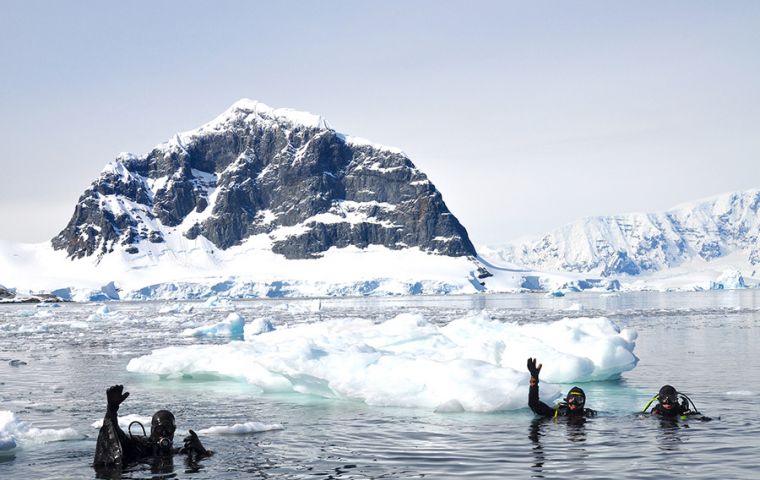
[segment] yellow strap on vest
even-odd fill
[[[646,413],[651,404],[652,403],[658,398],[659,394],[658,394],[651,398],[650,400],[643,409],[641,413]]]

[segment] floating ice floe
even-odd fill
[[[275,328],[270,320],[265,318],[257,318],[250,322],[245,324],[244,329],[244,337],[247,339],[254,337],[254,336],[273,331]]]
[[[133,422],[138,422],[148,429],[150,428],[152,416],[147,416],[135,414],[129,414],[125,415],[118,415],[118,421],[119,425],[125,432],[128,431],[129,425]],[[103,425],[103,418],[92,423],[91,426],[98,429]],[[135,426],[132,432],[142,434],[142,430]]]
[[[162,307],[159,309],[159,313],[162,314],[188,313],[192,313],[194,309],[194,306],[190,304],[183,304],[175,303],[175,304]]]
[[[235,424],[231,426],[214,426],[196,431],[199,434],[226,435],[241,435],[245,434],[276,430],[282,430],[283,426],[280,424],[266,424],[259,422],[244,422],[246,423]]]
[[[229,310],[234,308],[233,304],[227,299],[221,299],[216,296],[210,296],[204,303],[200,305],[200,308],[222,310]]]
[[[242,316],[234,312],[228,315],[225,320],[217,323],[184,330],[181,334],[182,336],[211,337],[228,337],[236,339],[242,339],[244,334],[245,320]]]
[[[6,453],[12,453],[16,448],[20,448],[27,444],[43,443],[84,438],[77,431],[71,428],[57,429],[44,429],[36,428],[25,422],[18,420],[13,412],[5,410],[0,410],[0,454]]]
[[[35,308],[39,309],[43,309],[60,308],[60,304],[56,303],[40,303],[35,305]]]
[[[525,408],[528,391],[528,376],[525,365],[527,357],[537,357],[543,365],[541,394],[545,401],[558,397],[559,387],[551,383],[569,383],[612,379],[635,367],[639,359],[634,355],[636,332],[628,329],[621,330],[607,318],[580,318],[522,325],[492,320],[483,312],[455,320],[446,325],[435,325],[419,314],[403,314],[382,323],[361,319],[339,319],[284,327],[223,345],[196,345],[164,348],[131,360],[127,367],[128,371],[171,378],[200,374],[243,380],[265,392],[294,392],[331,398],[353,399],[376,405],[429,408],[441,411],[469,411],[484,412]]]
[[[18,333],[44,333],[48,331],[48,325],[35,325],[23,324],[18,326]]]
[[[98,307],[93,314],[89,315],[86,322],[93,322],[101,320],[108,318],[113,318],[117,316],[119,312],[114,312],[110,309],[108,305],[98,305]]]

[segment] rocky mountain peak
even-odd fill
[[[104,168],[97,180],[81,196],[69,224],[52,240],[53,248],[66,250],[71,258],[106,255],[119,249],[132,256],[151,244],[178,244],[203,238],[222,250],[253,240],[269,242],[272,250],[289,258],[313,258],[334,247],[381,245],[391,249],[416,248],[453,257],[476,254],[464,227],[447,208],[440,193],[401,151],[378,146],[335,132],[321,116],[287,109],[275,109],[257,101],[242,99],[217,118],[195,130],[180,133],[143,156],[121,154]]]

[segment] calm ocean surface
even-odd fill
[[[91,478],[96,475],[91,465],[98,431],[91,424],[103,417],[106,387],[119,382],[132,393],[121,412],[147,412],[169,407],[177,417],[179,430],[251,421],[283,424],[283,430],[232,436],[202,435],[203,443],[218,454],[194,465],[177,456],[174,464],[152,471],[149,465],[137,466],[113,478],[279,478],[298,479],[429,478],[433,479],[548,478],[760,478],[760,449],[760,290],[679,293],[577,294],[552,299],[534,294],[517,295],[237,301],[233,308],[247,318],[270,316],[278,325],[352,317],[383,321],[403,312],[419,312],[441,324],[483,308],[495,319],[525,323],[553,321],[564,317],[605,316],[621,327],[634,327],[639,334],[635,351],[641,362],[619,380],[584,384],[589,406],[598,410],[600,415],[581,424],[536,420],[527,408],[503,413],[434,413],[423,409],[374,407],[362,403],[289,394],[260,394],[242,382],[214,379],[164,380],[125,371],[128,360],[165,346],[198,343],[197,339],[178,336],[187,325],[157,311],[171,303],[109,303],[120,319],[87,320],[100,307],[86,304],[62,304],[60,308],[43,309],[28,305],[0,305],[0,410],[14,412],[16,419],[38,429],[73,429],[81,435],[61,441],[34,441],[34,432],[11,454],[0,457],[0,479]],[[665,382],[688,394],[703,413],[714,418],[712,422],[684,421],[670,424],[635,415]],[[209,313],[197,309],[194,320]]]

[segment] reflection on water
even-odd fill
[[[229,307],[247,318],[267,317],[277,325],[355,317],[381,322],[403,312],[416,312],[442,324],[473,310],[486,310],[492,318],[523,323],[542,322],[564,317],[607,316],[622,327],[634,327],[639,333],[636,350],[641,363],[617,381],[584,384],[589,407],[600,412],[594,419],[536,419],[527,408],[518,411],[488,414],[458,413],[438,414],[421,409],[370,407],[362,403],[294,394],[266,394],[240,381],[203,378],[163,380],[126,372],[128,360],[165,346],[223,342],[227,340],[184,338],[179,333],[209,314],[197,309],[185,316],[158,312],[171,304],[128,303],[108,305],[120,316],[93,318],[97,305],[63,305],[46,317],[28,305],[0,305],[0,405],[0,410],[8,410],[35,428],[57,433],[68,427],[79,433],[57,441],[28,438],[12,453],[0,456],[0,478],[93,478],[92,460],[98,430],[90,425],[103,416],[106,387],[119,382],[132,392],[119,413],[149,416],[161,407],[174,411],[179,427],[204,428],[252,421],[283,424],[284,430],[242,435],[206,435],[201,441],[217,455],[194,464],[178,456],[168,463],[138,465],[100,478],[275,478],[298,479],[420,478],[483,479],[511,477],[564,478],[568,476],[618,478],[756,478],[760,428],[756,413],[756,397],[760,392],[760,356],[755,352],[760,336],[760,291],[729,291],[680,294],[647,293],[612,296],[581,294],[559,298],[525,295],[237,302]],[[670,420],[636,414],[665,383],[676,385],[690,396],[713,422]]]
[[[657,443],[660,448],[665,451],[678,451],[682,442],[679,435],[679,429],[684,428],[688,428],[688,424],[684,424],[682,425],[680,419],[674,418],[659,418],[660,434],[657,439]]]
[[[543,478],[546,474],[558,470],[556,465],[569,461],[574,463],[577,469],[589,456],[585,444],[587,439],[586,432],[586,424],[589,420],[584,417],[561,417],[552,419],[548,418],[536,417],[530,423],[529,433],[528,437],[533,444],[532,451],[534,462],[531,468],[532,477]],[[542,443],[542,437],[546,435],[550,429],[558,429],[565,428],[566,444],[548,458]]]

